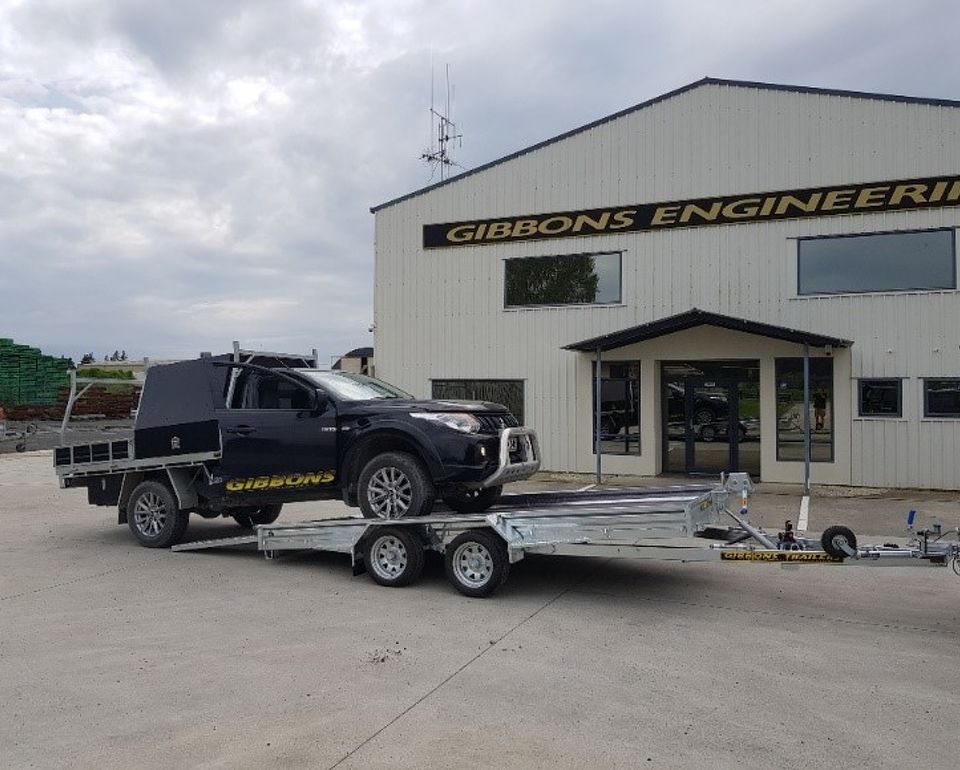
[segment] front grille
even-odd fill
[[[503,428],[518,427],[519,423],[510,413],[496,415],[480,414],[474,415],[478,420],[480,424],[480,433],[497,435]]]

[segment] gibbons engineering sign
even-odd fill
[[[423,244],[425,248],[434,248],[576,236],[583,236],[800,218],[960,205],[960,175],[936,177],[719,197],[636,205],[427,225],[423,226]]]

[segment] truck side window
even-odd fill
[[[310,397],[306,390],[285,379],[258,372],[242,372],[238,378],[231,408],[240,409],[270,409],[303,410],[310,408]]]

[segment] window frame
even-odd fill
[[[929,411],[929,395],[928,386],[930,382],[939,381],[957,382],[960,383],[960,376],[939,376],[937,377],[926,377],[922,378],[923,384],[922,392],[923,402],[923,418],[930,420],[955,420],[960,419],[960,410],[955,412],[932,414]]]
[[[903,384],[904,378],[900,377],[863,377],[857,379],[857,414],[858,418],[867,419],[903,419]],[[864,386],[873,383],[885,383],[888,382],[897,382],[897,409],[895,413],[865,413],[863,410],[863,392]]]
[[[560,254],[534,255],[507,257],[503,259],[503,277],[502,300],[504,310],[520,310],[542,308],[565,308],[619,306],[623,304],[623,259],[624,249],[590,252],[583,252]],[[603,302],[572,302],[517,304],[508,304],[507,289],[507,275],[508,263],[526,260],[572,258],[581,257],[599,257],[601,256],[616,256],[618,268],[618,294],[617,299]]]
[[[796,297],[801,298],[823,296],[854,295],[896,293],[946,292],[959,290],[958,282],[957,227],[914,228],[897,230],[871,231],[854,233],[828,234],[796,237]],[[953,255],[952,264],[952,286],[935,288],[909,287],[859,290],[853,289],[840,289],[833,291],[802,291],[801,274],[801,250],[803,242],[821,240],[833,240],[873,236],[902,235],[936,232],[950,232]]]

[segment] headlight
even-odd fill
[[[474,416],[469,414],[461,413],[423,412],[417,412],[415,413],[409,413],[411,417],[437,423],[458,431],[466,433],[478,433],[480,426],[480,421]]]

